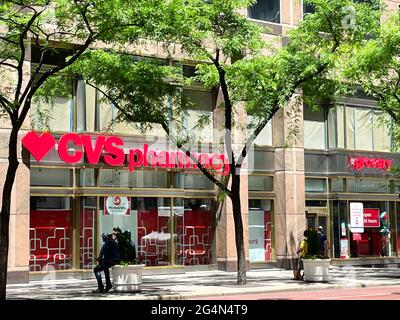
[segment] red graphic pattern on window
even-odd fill
[[[30,255],[29,259],[30,263],[30,271],[63,270],[71,268],[71,247],[72,225],[72,210],[32,210],[30,214]]]
[[[176,233],[173,234],[174,241],[177,242],[176,252],[177,264],[190,265],[209,264],[211,261],[211,212],[200,210],[185,210],[183,216],[175,216]],[[168,265],[169,245],[171,239],[171,235],[168,231],[168,216],[159,216],[157,210],[143,210],[138,212],[138,254],[141,261],[147,266],[157,266]]]
[[[177,256],[178,260],[178,264],[189,265],[205,265],[211,263],[211,212],[202,210],[184,210],[183,225],[181,223],[177,225],[178,235]]]
[[[94,218],[96,213],[95,209],[85,209],[84,212],[81,212],[80,238],[80,265],[81,269],[91,269],[95,266],[94,259],[94,249],[93,245],[94,241]]]

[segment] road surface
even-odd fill
[[[400,300],[400,286],[384,287],[356,288],[336,289],[332,289],[313,291],[298,291],[286,292],[268,293],[252,294],[225,296],[207,297],[202,298],[205,300]]]

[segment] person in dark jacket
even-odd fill
[[[104,243],[102,247],[98,258],[95,259],[100,263],[93,269],[98,283],[98,289],[91,291],[94,293],[101,293],[108,292],[112,287],[109,270],[112,266],[118,264],[120,261],[120,254],[118,245],[114,238],[112,234],[102,234],[102,236]],[[106,287],[104,287],[101,277],[101,271],[103,271],[105,275],[106,281]]]

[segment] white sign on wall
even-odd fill
[[[355,233],[363,233],[364,231],[364,216],[363,203],[350,202],[350,227],[352,232]]]
[[[105,206],[105,215],[129,215],[130,211],[130,199],[127,197],[122,197],[116,196],[114,197],[106,197]]]

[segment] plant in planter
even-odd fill
[[[139,258],[137,259],[135,246],[132,241],[131,237],[131,233],[127,230],[122,231],[120,228],[116,227],[112,229],[116,235],[116,238],[119,246],[120,254],[120,264],[112,267],[113,283],[114,291],[119,292],[136,292],[141,290],[142,280],[142,273],[144,265],[140,264]]]
[[[329,271],[330,259],[320,251],[320,241],[319,236],[317,231],[313,230],[309,230],[307,238],[307,242],[308,246],[307,254],[303,260],[304,266],[304,280],[312,282],[327,282],[329,279]]]

